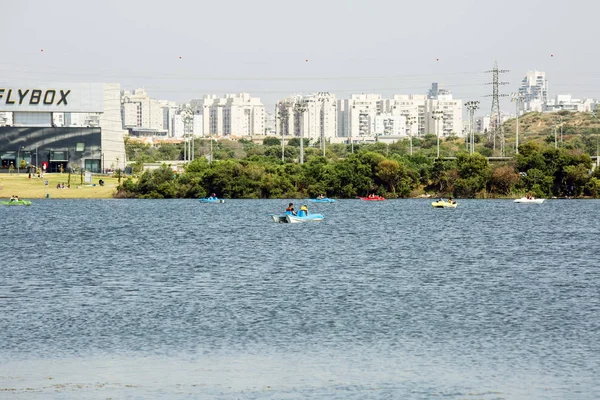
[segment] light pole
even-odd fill
[[[294,107],[294,111],[296,115],[297,125],[299,129],[300,137],[300,164],[304,164],[304,146],[303,142],[304,136],[304,132],[303,115],[307,108],[307,101],[300,96],[296,100]],[[302,127],[300,124],[302,118]]]
[[[438,122],[444,118],[443,111],[441,110],[436,110],[432,112],[432,117],[435,122],[434,121],[434,125],[437,135],[437,155],[436,159],[440,157],[440,133],[439,124]]]
[[[470,154],[474,154],[474,115],[475,113],[479,108],[480,101],[468,101],[466,104],[467,109],[469,113],[470,123],[470,131],[469,135],[470,147]]]
[[[515,140],[516,138],[515,148],[516,154],[519,154],[518,145],[519,147],[519,117],[521,109],[521,105],[524,97],[522,93],[518,92],[514,93],[511,93],[511,101],[515,102],[516,106],[516,135]]]
[[[282,135],[281,142],[282,147],[281,160],[283,164],[285,161],[285,134],[288,129],[289,125],[289,119],[288,102],[284,103],[280,103],[278,107],[279,109],[277,113],[279,119],[281,132],[281,137]]]
[[[560,141],[562,147],[562,124],[563,126],[562,121],[562,117],[558,117],[558,121],[560,124]]]
[[[555,149],[558,148],[558,136],[556,133],[556,121],[554,124],[554,147]],[[556,118],[556,120],[560,126],[560,141],[562,144],[562,117],[560,116]]]
[[[596,167],[600,166],[600,133],[598,134],[597,135],[597,146],[596,163]],[[594,110],[593,112],[592,110],[591,114],[594,119],[598,122],[598,118]]]
[[[406,120],[407,130],[408,128],[409,142],[409,153],[411,156],[413,155],[412,126],[416,121],[416,117],[412,116],[405,116]]]
[[[325,137],[325,106],[326,98],[322,97],[320,98],[321,108],[320,118],[321,126],[321,139],[322,155],[325,159],[326,154]]]
[[[20,146],[18,149],[17,160],[16,159],[17,167],[17,175],[21,174],[20,173],[20,151],[24,149],[24,146]]]

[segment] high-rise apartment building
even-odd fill
[[[238,137],[254,135],[265,135],[265,109],[259,98],[252,97],[247,93],[241,93],[239,94],[228,94],[223,97],[218,97],[215,95],[207,95],[200,99],[192,100],[190,104],[195,113],[202,116],[202,123],[204,135],[227,136],[234,136]]]
[[[426,133],[438,135],[445,137],[454,135],[459,136],[463,135],[462,116],[463,112],[461,100],[453,99],[450,93],[445,95],[440,95],[435,99],[427,99],[426,106],[425,129]],[[439,115],[440,119],[435,119],[436,115]]]
[[[389,104],[386,108],[394,115],[404,116],[407,125],[406,130],[406,134],[414,137],[421,136],[426,134],[426,123],[425,121],[428,116],[426,112],[426,108],[427,96],[417,94],[413,95],[394,95],[393,99],[389,100]]]
[[[357,138],[374,135],[375,125],[375,116],[384,112],[385,102],[379,94],[353,94],[350,99],[343,99],[338,102],[338,136],[342,137]]]
[[[336,137],[338,128],[337,107],[337,103],[335,95],[325,92],[319,92],[306,96],[292,96],[278,102],[276,108],[276,135],[287,135],[300,136],[317,141],[323,136],[325,140]],[[305,108],[301,116],[299,115],[298,108],[298,104],[304,104]]]
[[[407,136],[406,130],[407,126],[406,121],[406,117],[401,115],[394,115],[390,113],[382,113],[374,116],[374,131],[373,133],[377,136]]]
[[[123,128],[133,130],[139,129],[155,131],[166,135],[168,129],[165,129],[164,122],[163,108],[160,102],[148,96],[144,89],[137,89],[132,92],[126,90],[121,93],[121,107],[123,124]]]
[[[529,112],[533,111],[542,112],[545,104],[547,103],[548,97],[548,84],[545,72],[535,70],[533,71],[528,71],[523,79],[519,88],[519,93],[523,98],[521,105],[521,112]]]

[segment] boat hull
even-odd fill
[[[213,199],[203,198],[199,200],[201,201],[199,202],[204,203],[223,203],[226,201],[223,199]]]
[[[333,203],[337,201],[334,199],[325,198],[323,199],[310,199],[310,202],[317,203]]]
[[[373,198],[365,197],[359,197],[360,200],[369,201],[383,201],[386,199],[383,197],[376,196],[378,197],[371,197]]]
[[[286,219],[288,223],[292,223],[313,222],[318,222],[323,220],[323,216],[320,214],[309,214],[311,215],[301,217],[292,215],[286,215]]]
[[[515,199],[514,202],[517,203],[522,203],[537,204],[541,204],[543,203],[545,199],[535,199],[537,198],[529,199],[525,198],[521,198],[519,199]]]
[[[432,202],[431,205],[435,208],[455,208],[457,207],[457,203],[456,202],[452,203],[450,203],[446,201],[438,201],[436,202]]]
[[[6,201],[0,202],[3,204],[1,205],[12,206],[29,206],[33,203],[30,201],[21,200],[19,201],[14,201],[12,202]]]
[[[286,215],[271,215],[271,216],[274,221],[274,222],[281,223],[287,223]]]

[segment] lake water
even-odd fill
[[[284,211],[288,200],[232,200],[222,204],[201,204],[196,200],[38,200],[30,207],[0,207],[0,398],[71,399],[145,398],[186,399],[598,399],[600,395],[600,273],[599,266],[600,201],[548,200],[543,205],[517,204],[507,200],[460,200],[458,209],[433,209],[428,200],[399,200],[380,202],[342,200],[334,204],[309,204],[309,210],[325,215],[323,223],[275,224],[267,214]],[[294,201],[297,209],[305,201]]]

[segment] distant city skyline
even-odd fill
[[[330,92],[340,98],[362,93],[383,95],[426,93],[433,81],[451,90],[457,99],[481,101],[480,115],[490,110],[490,75],[485,73],[497,61],[500,68],[511,70],[501,78],[509,83],[500,89],[507,94],[517,91],[525,73],[531,70],[545,71],[549,84],[549,97],[569,93],[576,97],[600,97],[600,75],[593,71],[600,61],[596,48],[595,16],[600,7],[596,2],[579,8],[535,0],[526,3],[509,0],[497,5],[473,1],[410,3],[383,1],[349,5],[340,1],[304,1],[301,5],[276,1],[191,3],[185,7],[150,1],[106,1],[93,10],[93,19],[86,4],[72,0],[59,0],[51,3],[27,0],[4,4],[5,30],[15,34],[0,44],[0,81],[116,82],[124,89],[144,88],[155,98],[185,102],[206,94],[249,93],[260,98],[271,113],[278,100],[294,93]],[[505,97],[501,102],[501,108],[508,111],[514,108]]]

